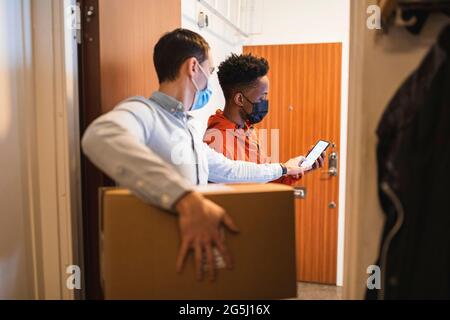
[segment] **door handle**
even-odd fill
[[[327,174],[331,177],[337,177],[339,173],[338,164],[338,153],[335,151],[329,155],[328,166],[329,169],[325,171],[322,171],[322,173]]]
[[[338,176],[338,172],[336,168],[330,168],[329,170],[323,171],[322,172],[322,173],[327,174],[332,177],[334,177]]]

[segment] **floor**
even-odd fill
[[[324,285],[315,284],[307,283],[298,283],[298,300],[343,300],[343,295],[342,288],[340,287]]]

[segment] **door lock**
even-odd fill
[[[330,168],[326,171],[321,172],[324,173],[328,174],[331,177],[337,177],[339,173],[338,166],[338,153],[336,152],[332,152],[329,156],[328,167]]]

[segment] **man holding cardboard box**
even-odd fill
[[[202,258],[206,255],[210,280],[214,279],[215,273],[213,250],[214,246],[222,255],[228,267],[232,268],[232,259],[219,232],[222,225],[234,232],[238,232],[238,228],[228,214],[220,207],[193,190],[193,186],[210,182],[221,183],[269,182],[286,175],[297,177],[303,175],[305,168],[300,168],[300,164],[304,161],[304,157],[298,157],[283,164],[257,164],[230,160],[213,150],[203,143],[203,137],[192,124],[192,117],[186,112],[200,109],[206,105],[211,95],[209,84],[209,78],[213,70],[209,44],[199,35],[185,29],[178,29],[163,36],[155,46],[154,61],[160,84],[159,91],[154,93],[150,99],[139,97],[129,99],[120,104],[112,111],[99,118],[87,129],[82,142],[83,150],[90,160],[123,187],[129,188],[134,194],[146,202],[178,213],[182,241],[177,262],[177,271],[181,272],[184,261],[190,250],[195,251],[196,270],[199,280],[202,276]]]

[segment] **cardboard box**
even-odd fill
[[[106,299],[146,299],[195,300],[201,299],[234,300],[279,299],[297,297],[295,246],[295,217],[293,189],[284,185],[268,184],[257,185],[209,186],[200,190],[206,197],[225,208],[239,226],[241,232],[238,236],[227,232],[226,243],[234,258],[234,270],[218,269],[216,281],[211,282],[205,278],[202,282],[196,281],[193,254],[189,256],[182,274],[177,274],[175,266],[180,241],[177,216],[146,204],[123,189],[103,189],[100,194],[101,202],[101,244],[102,282]]]

